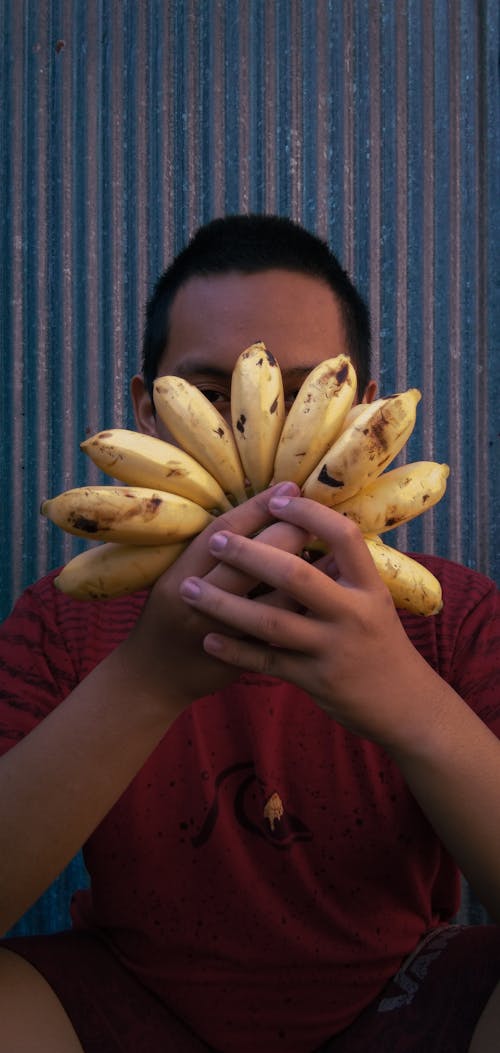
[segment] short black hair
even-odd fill
[[[368,308],[349,277],[325,241],[288,218],[269,214],[237,214],[215,219],[199,228],[187,245],[174,259],[158,280],[146,308],[142,367],[145,384],[151,395],[159,363],[168,343],[170,310],[176,293],[190,278],[214,276],[234,272],[253,274],[272,269],[283,269],[319,278],[330,287],[341,307],[348,349],[357,373],[358,383],[358,398],[362,396],[370,378],[370,324]]]

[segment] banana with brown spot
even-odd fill
[[[410,437],[416,421],[416,407],[421,397],[420,391],[414,388],[365,406],[320,460],[303,485],[302,491],[305,496],[333,508],[352,496],[383,472],[397,455]]]
[[[393,548],[384,544],[378,537],[365,537],[365,541],[381,578],[390,592],[396,607],[418,615],[429,616],[438,614],[442,607],[442,592],[440,583],[429,570],[417,561]]]
[[[234,503],[240,503],[246,500],[245,477],[233,435],[231,426],[201,391],[183,378],[175,376],[165,376],[155,380],[153,395],[155,408],[163,423],[179,445],[198,462],[217,480],[225,494]]]
[[[177,495],[143,487],[116,487],[110,486],[80,487],[66,491],[42,503],[41,513],[66,532],[87,539],[146,545],[170,544],[193,537],[212,521],[213,517],[209,512],[193,502]]]
[[[275,358],[262,342],[257,342],[244,350],[238,358],[233,369],[231,385],[231,411],[233,431],[243,468],[253,492],[257,493],[268,486],[273,472],[274,458],[285,418],[285,402],[281,371]]]
[[[357,384],[355,371],[348,356],[341,354],[320,363],[311,371],[303,382],[286,418],[276,453],[273,476],[273,483],[288,479],[301,485],[338,436],[355,397]]]
[[[232,507],[219,484],[202,465],[182,449],[159,438],[125,429],[110,429],[98,433],[81,443],[80,447],[102,471],[123,483],[134,486],[144,486],[172,493],[185,497],[213,513],[227,510]]]
[[[410,521],[438,503],[445,493],[449,471],[449,465],[428,461],[419,461],[398,467],[382,474],[376,480],[360,490],[352,497],[336,505],[335,510],[355,522],[365,534],[380,534]]]
[[[105,600],[133,593],[151,587],[160,576],[174,563],[184,550],[188,542],[181,542],[168,545],[128,545],[110,542],[106,542],[78,554],[65,565],[54,580],[55,586],[63,593],[79,600]]]

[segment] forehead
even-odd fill
[[[330,287],[321,279],[284,270],[269,270],[251,275],[236,273],[205,277],[193,277],[176,293],[171,310],[168,345],[160,363],[159,373],[188,371],[191,366],[199,370],[204,365],[224,371],[231,372],[237,357],[245,347],[262,340],[277,359],[282,370],[314,365],[323,359],[347,350],[340,307]]]

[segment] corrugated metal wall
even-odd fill
[[[160,271],[200,222],[227,211],[273,211],[293,216],[329,240],[370,302],[375,332],[375,371],[383,393],[411,384],[423,388],[419,422],[407,456],[448,460],[452,469],[449,494],[436,511],[398,535],[398,544],[441,553],[498,576],[500,558],[498,464],[500,201],[498,79],[499,11],[495,0],[97,0],[0,0],[1,80],[0,220],[1,312],[1,614],[6,613],[22,587],[70,556],[77,544],[37,515],[41,498],[98,477],[78,446],[84,436],[108,425],[130,424],[128,379],[139,366],[143,305]],[[25,923],[40,928],[57,926],[65,918],[55,885]],[[61,881],[82,875],[78,859]]]
[[[499,238],[498,4],[494,0],[129,0],[1,0],[0,15],[2,94],[2,149],[0,154],[1,298],[2,614],[23,586],[66,558],[78,545],[38,516],[41,498],[97,477],[78,446],[83,436],[106,426],[129,423],[128,381],[138,366],[144,301],[160,271],[200,222],[227,211],[265,210],[289,214],[328,238],[370,302],[375,330],[375,370],[385,394],[409,384],[423,388],[419,424],[407,455],[448,460],[452,469],[449,494],[438,510],[399,535],[398,543],[447,555],[495,575],[499,568],[498,416]]]

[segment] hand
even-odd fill
[[[209,630],[204,639],[205,652],[232,668],[263,672],[295,683],[310,693],[330,715],[357,733],[387,745],[410,732],[416,709],[408,701],[411,693],[416,703],[431,678],[437,677],[413,647],[403,629],[389,593],[378,574],[358,528],[341,515],[305,498],[266,494],[269,512],[281,520],[326,543],[328,552],[313,566],[292,551],[283,551],[278,538],[254,539],[219,530],[219,522],[208,540],[208,550],[224,564],[251,578],[262,580],[278,592],[257,602],[245,596],[224,590],[211,575],[191,577],[181,585],[181,596],[197,612],[226,625],[225,632]]]
[[[149,696],[156,696],[163,706],[168,704],[174,716],[196,698],[206,695],[240,677],[240,667],[220,662],[203,649],[203,639],[212,630],[233,631],[212,617],[185,604],[180,595],[180,585],[187,575],[198,575],[215,588],[237,595],[247,594],[261,581],[260,568],[255,566],[250,574],[219,562],[210,549],[210,538],[221,530],[230,530],[236,535],[252,535],[261,530],[262,543],[276,544],[283,550],[300,552],[306,536],[303,530],[285,523],[270,524],[273,517],[268,504],[269,493],[286,492],[298,494],[298,487],[291,483],[278,485],[220,516],[192,541],[180,558],[161,577],[153,588],[143,611],[131,635],[121,646],[123,658],[139,690]]]

